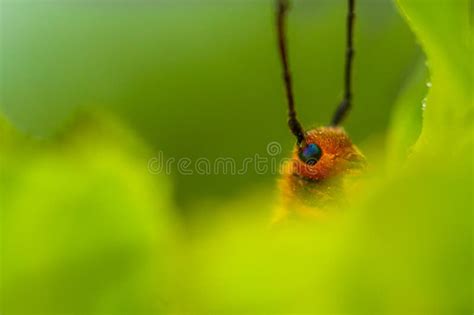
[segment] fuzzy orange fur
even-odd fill
[[[319,217],[327,215],[325,209],[329,206],[339,205],[344,202],[344,196],[349,184],[355,176],[360,175],[366,167],[366,159],[353,143],[341,127],[321,127],[307,132],[305,140],[306,144],[316,143],[321,149],[322,155],[319,161],[314,165],[309,165],[300,160],[298,156],[299,147],[295,147],[292,159],[284,165],[283,174],[280,186],[283,196],[283,203],[277,212],[276,221],[291,214],[307,217]]]

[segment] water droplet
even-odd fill
[[[425,111],[427,103],[427,98],[424,98],[422,101],[422,110]]]

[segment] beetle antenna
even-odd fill
[[[288,107],[288,125],[292,133],[296,136],[298,144],[300,144],[304,141],[305,137],[304,129],[299,122],[296,116],[292,83],[292,79],[289,67],[289,62],[286,37],[286,18],[289,7],[288,0],[276,0],[277,2],[276,22],[278,37],[278,44],[280,57],[283,68],[283,76],[286,92]]]
[[[346,43],[346,58],[344,78],[344,97],[342,101],[336,110],[333,117],[332,121],[332,125],[335,126],[339,125],[345,117],[352,106],[352,78],[353,62],[355,51],[353,45],[354,34],[355,14],[355,0],[348,0],[347,28]]]

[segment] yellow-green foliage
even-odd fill
[[[0,188],[2,199],[1,235],[2,239],[2,306],[4,314],[58,314],[101,312],[109,313],[113,308],[139,310],[143,307],[150,311],[156,304],[155,295],[158,291],[148,289],[163,278],[163,263],[170,237],[172,207],[168,182],[164,179],[157,180],[145,172],[142,167],[146,161],[140,156],[146,156],[144,147],[130,132],[113,121],[89,117],[83,120],[75,130],[70,130],[67,136],[53,144],[29,139],[13,134],[10,127],[2,123],[1,175]]]

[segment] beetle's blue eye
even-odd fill
[[[316,144],[312,143],[302,147],[299,151],[299,158],[305,163],[310,165],[314,165],[318,162],[322,155],[322,151],[320,147]]]

